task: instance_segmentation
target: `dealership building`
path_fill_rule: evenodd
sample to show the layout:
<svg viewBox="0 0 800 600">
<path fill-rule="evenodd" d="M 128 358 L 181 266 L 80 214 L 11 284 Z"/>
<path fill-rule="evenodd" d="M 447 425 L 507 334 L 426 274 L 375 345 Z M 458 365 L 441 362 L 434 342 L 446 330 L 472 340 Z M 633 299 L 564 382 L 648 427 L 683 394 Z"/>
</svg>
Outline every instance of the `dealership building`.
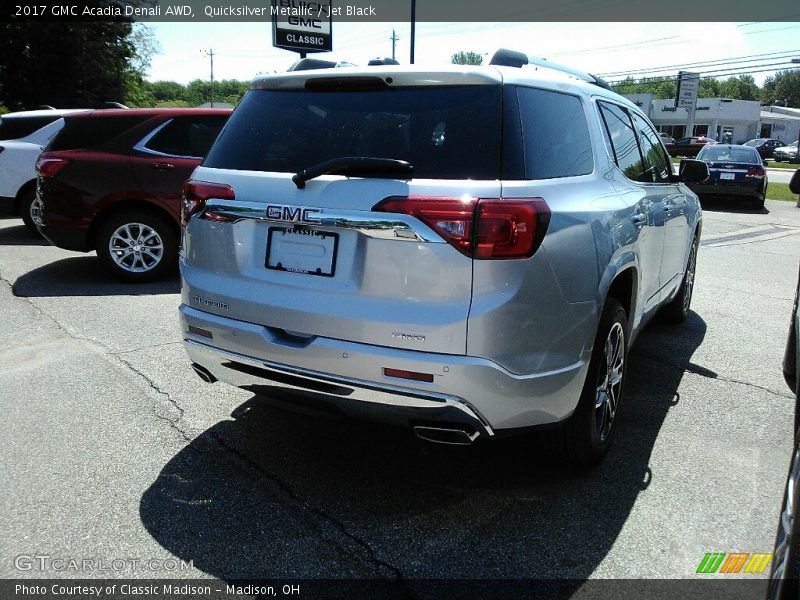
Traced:
<svg viewBox="0 0 800 600">
<path fill-rule="evenodd" d="M 695 123 L 693 135 L 703 135 L 722 142 L 739 143 L 758 137 L 773 138 L 785 141 L 787 144 L 797 140 L 800 133 L 800 108 L 792 108 L 773 106 L 762 107 L 759 102 L 721 98 L 698 98 L 695 113 Z M 685 131 L 688 118 L 686 108 L 676 108 L 674 99 L 653 99 L 652 94 L 632 94 L 625 96 L 644 111 L 658 130 L 666 133 L 676 139 L 690 135 Z"/>
</svg>

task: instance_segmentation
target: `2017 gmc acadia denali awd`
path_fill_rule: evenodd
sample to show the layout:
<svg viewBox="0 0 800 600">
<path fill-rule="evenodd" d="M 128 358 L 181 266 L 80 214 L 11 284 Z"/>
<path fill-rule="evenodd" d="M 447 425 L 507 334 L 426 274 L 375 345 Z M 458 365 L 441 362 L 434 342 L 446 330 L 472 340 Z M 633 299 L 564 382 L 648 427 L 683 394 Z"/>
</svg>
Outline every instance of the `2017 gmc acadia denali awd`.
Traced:
<svg viewBox="0 0 800 600">
<path fill-rule="evenodd" d="M 256 78 L 206 158 L 185 186 L 183 205 L 181 325 L 187 351 L 196 371 L 209 382 L 220 380 L 263 394 L 289 390 L 295 402 L 328 402 L 347 414 L 410 425 L 425 440 L 462 444 L 548 423 L 553 448 L 570 461 L 586 464 L 600 460 L 610 445 L 623 392 L 628 348 L 646 323 L 659 309 L 675 322 L 686 318 L 691 298 L 702 217 L 697 198 L 682 182 L 707 178 L 705 164 L 685 160 L 677 177 L 658 135 L 638 108 L 589 75 L 533 66 L 524 55 L 500 50 L 489 67 L 377 67 L 303 71 Z"/>
</svg>

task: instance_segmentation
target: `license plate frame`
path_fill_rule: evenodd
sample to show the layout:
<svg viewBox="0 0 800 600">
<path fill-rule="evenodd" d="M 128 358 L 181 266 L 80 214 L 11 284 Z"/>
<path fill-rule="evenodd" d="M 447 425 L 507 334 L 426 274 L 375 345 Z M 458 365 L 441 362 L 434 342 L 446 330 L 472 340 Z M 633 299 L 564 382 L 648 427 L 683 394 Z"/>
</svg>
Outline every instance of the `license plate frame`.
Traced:
<svg viewBox="0 0 800 600">
<path fill-rule="evenodd" d="M 307 275 L 327 277 L 335 277 L 339 238 L 339 233 L 310 228 L 290 227 L 270 227 L 268 231 L 265 259 L 265 268 L 272 270 Z"/>
</svg>

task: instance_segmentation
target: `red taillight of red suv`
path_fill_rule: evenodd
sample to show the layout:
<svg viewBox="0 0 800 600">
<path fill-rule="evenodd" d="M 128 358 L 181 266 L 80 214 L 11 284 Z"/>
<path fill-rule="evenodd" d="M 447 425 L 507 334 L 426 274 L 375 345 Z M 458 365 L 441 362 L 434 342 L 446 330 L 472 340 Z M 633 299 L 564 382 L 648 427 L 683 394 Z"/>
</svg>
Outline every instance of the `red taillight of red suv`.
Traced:
<svg viewBox="0 0 800 600">
<path fill-rule="evenodd" d="M 408 214 L 417 218 L 427 225 L 458 250 L 467 256 L 477 259 L 497 259 L 526 258 L 533 255 L 541 243 L 550 219 L 550 209 L 542 198 L 491 199 L 409 196 L 409 197 L 388 197 L 373 207 L 373 211 Z"/>
<path fill-rule="evenodd" d="M 750 167 L 746 173 L 746 177 L 760 178 L 764 178 L 766 176 L 766 172 L 764 168 L 760 166 L 754 166 Z"/>
<path fill-rule="evenodd" d="M 201 212 L 205 209 L 207 200 L 212 199 L 226 199 L 231 200 L 235 199 L 235 192 L 231 186 L 224 184 L 191 180 L 187 180 L 184 185 L 181 207 L 181 225 L 185 227 L 192 215 Z"/>
<path fill-rule="evenodd" d="M 69 163 L 68 158 L 48 157 L 43 155 L 37 160 L 36 167 L 36 172 L 41 177 L 53 177 Z"/>
</svg>

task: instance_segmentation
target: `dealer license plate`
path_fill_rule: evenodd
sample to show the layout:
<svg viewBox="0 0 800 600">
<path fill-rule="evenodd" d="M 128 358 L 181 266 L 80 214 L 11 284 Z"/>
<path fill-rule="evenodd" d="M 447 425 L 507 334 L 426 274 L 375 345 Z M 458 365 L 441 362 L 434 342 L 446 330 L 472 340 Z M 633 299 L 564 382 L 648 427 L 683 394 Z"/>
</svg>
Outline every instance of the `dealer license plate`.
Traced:
<svg viewBox="0 0 800 600">
<path fill-rule="evenodd" d="M 339 237 L 337 233 L 303 228 L 274 228 L 269 228 L 267 244 L 265 267 L 269 269 L 304 274 L 332 277 L 335 272 L 336 255 Z"/>
</svg>

